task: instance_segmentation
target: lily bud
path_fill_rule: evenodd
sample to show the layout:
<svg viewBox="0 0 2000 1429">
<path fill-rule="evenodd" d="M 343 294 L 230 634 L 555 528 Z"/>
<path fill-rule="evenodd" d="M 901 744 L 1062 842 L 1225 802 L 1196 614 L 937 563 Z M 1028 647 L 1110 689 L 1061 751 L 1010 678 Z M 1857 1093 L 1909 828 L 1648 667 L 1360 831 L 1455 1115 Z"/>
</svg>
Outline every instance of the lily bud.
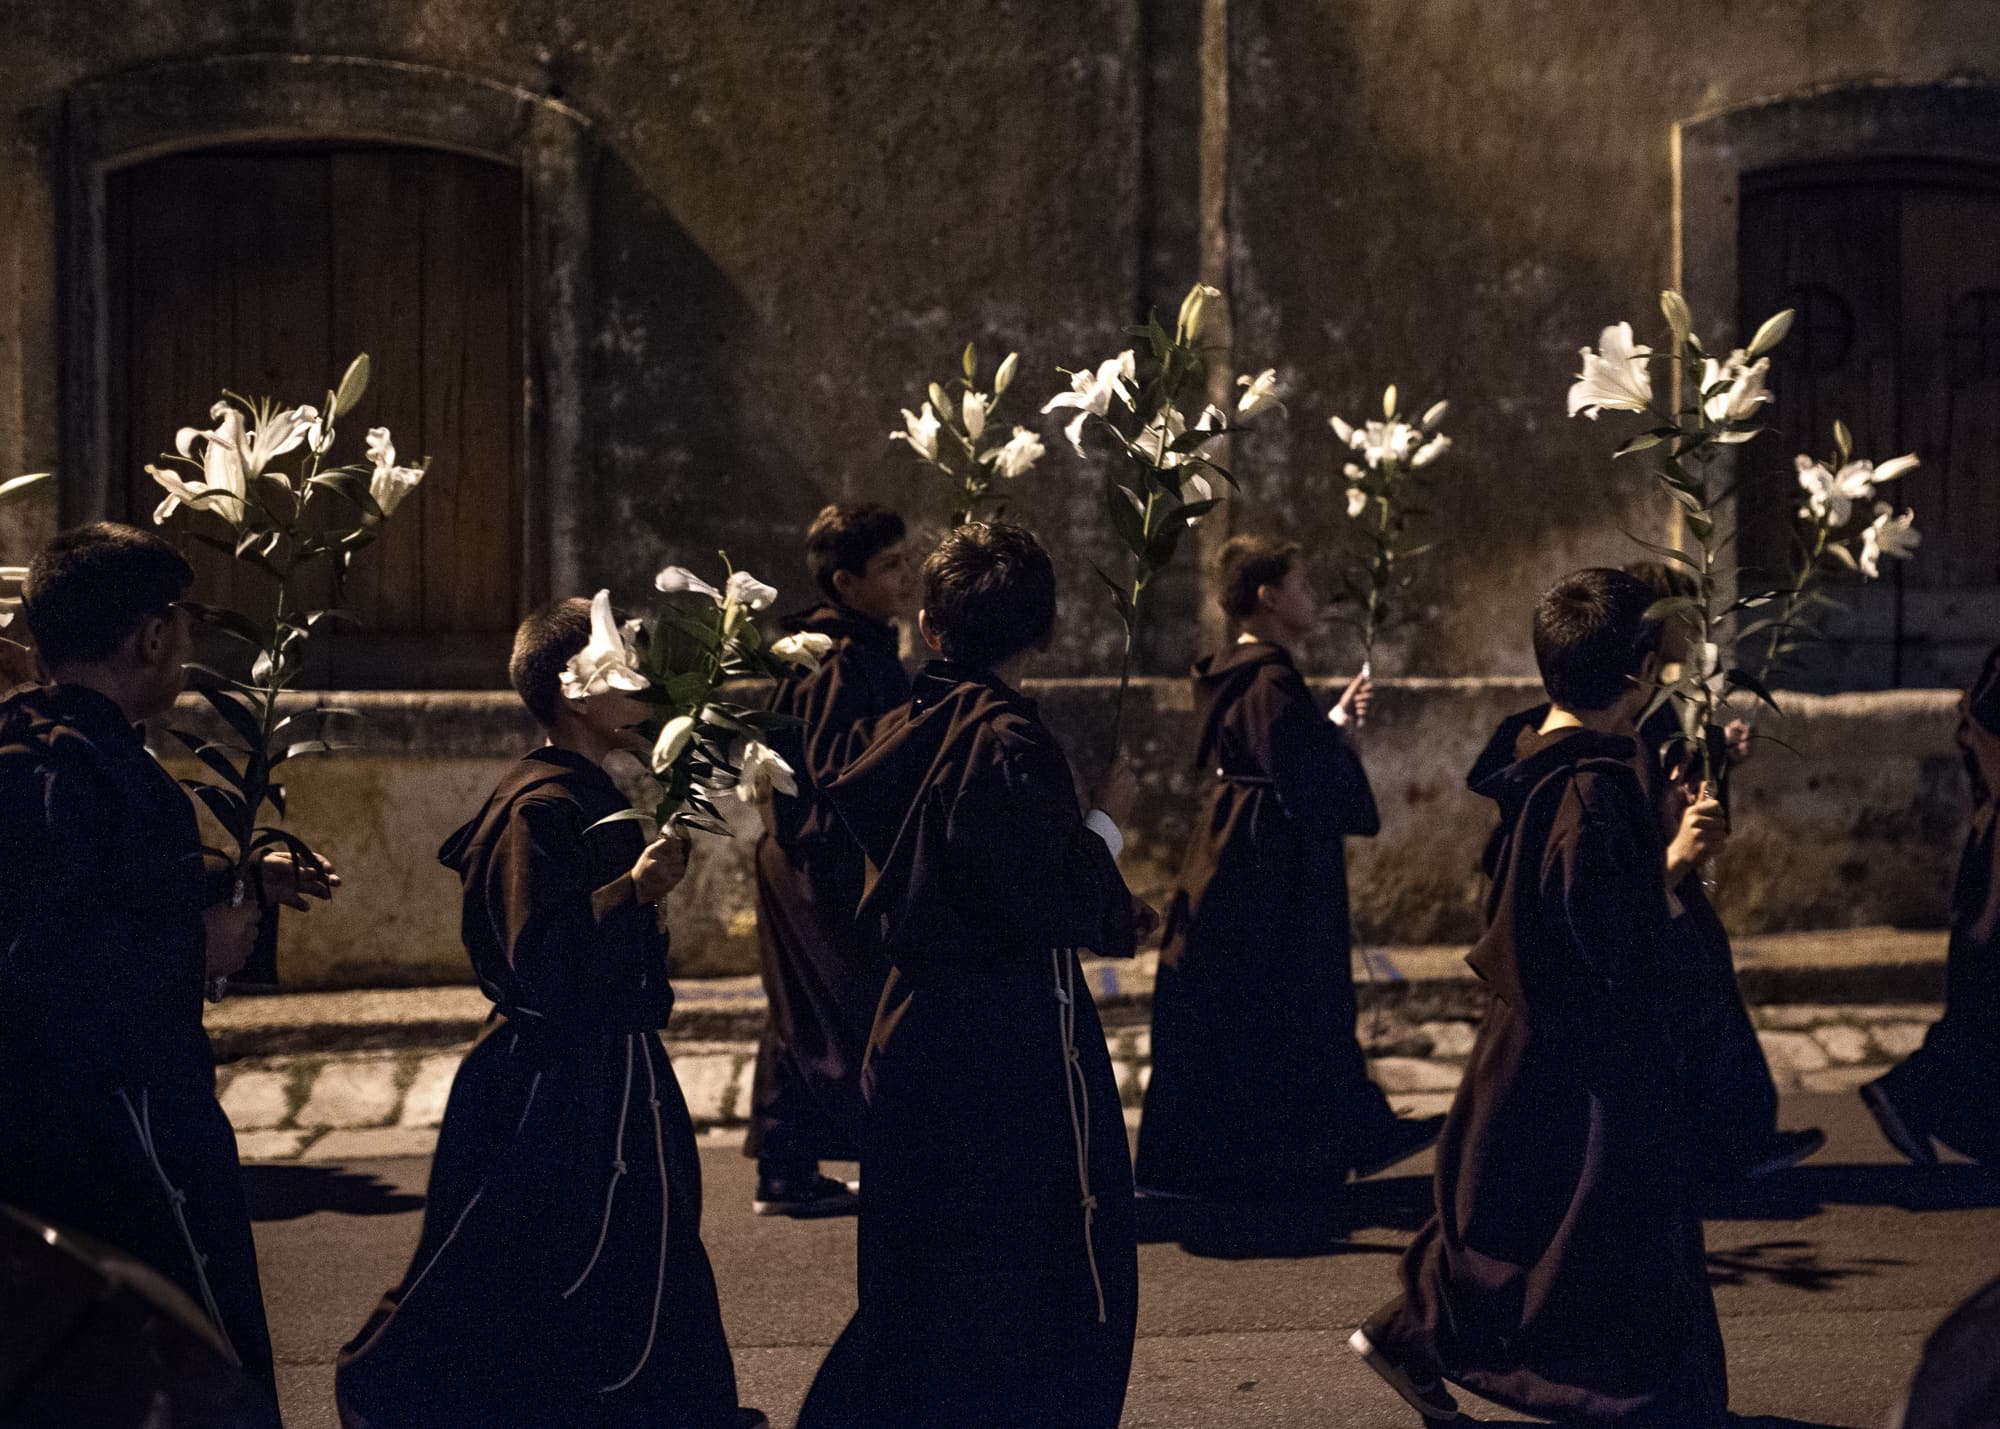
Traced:
<svg viewBox="0 0 2000 1429">
<path fill-rule="evenodd" d="M 975 344 L 969 341 L 963 351 L 961 363 L 964 376 L 969 382 L 976 377 L 977 363 Z"/>
<path fill-rule="evenodd" d="M 955 404 L 949 401 L 943 389 L 939 384 L 932 382 L 927 388 L 932 410 L 942 417 L 951 412 Z"/>
<path fill-rule="evenodd" d="M 1397 387 L 1392 383 L 1385 391 L 1383 399 L 1383 411 L 1385 419 L 1394 419 L 1397 409 Z"/>
<path fill-rule="evenodd" d="M 1683 296 L 1677 290 L 1667 289 L 1662 292 L 1660 302 L 1662 311 L 1669 325 L 1677 352 L 1683 347 L 1692 328 L 1691 312 Z"/>
<path fill-rule="evenodd" d="M 1208 298 L 1221 296 L 1219 290 L 1203 283 L 1196 283 L 1187 294 L 1180 310 L 1177 327 L 1179 341 L 1192 342 L 1199 337 L 1203 322 L 1205 305 Z"/>
<path fill-rule="evenodd" d="M 1014 377 L 1018 364 L 1018 352 L 1010 352 L 1003 360 L 996 372 L 994 382 L 994 394 L 996 398 L 1005 392 Z"/>
<path fill-rule="evenodd" d="M 1746 353 L 1747 360 L 1752 361 L 1775 348 L 1787 335 L 1795 317 L 1795 310 L 1788 308 L 1766 320 L 1757 331 Z"/>
<path fill-rule="evenodd" d="M 1449 402 L 1441 400 L 1428 409 L 1422 419 L 1422 426 L 1428 432 L 1434 431 L 1442 421 L 1449 408 Z"/>
</svg>

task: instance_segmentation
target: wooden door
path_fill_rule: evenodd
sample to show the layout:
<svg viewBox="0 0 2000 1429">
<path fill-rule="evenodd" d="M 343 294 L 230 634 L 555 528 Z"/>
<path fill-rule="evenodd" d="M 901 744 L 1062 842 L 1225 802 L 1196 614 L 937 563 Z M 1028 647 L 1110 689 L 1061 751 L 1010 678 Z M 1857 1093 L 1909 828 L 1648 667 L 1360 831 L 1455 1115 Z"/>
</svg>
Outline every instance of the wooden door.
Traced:
<svg viewBox="0 0 2000 1429">
<path fill-rule="evenodd" d="M 374 377 L 366 399 L 345 421 L 331 459 L 360 462 L 367 428 L 389 427 L 402 462 L 431 456 L 431 474 L 357 563 L 345 597 L 363 628 L 328 641 L 312 668 L 314 683 L 366 687 L 472 687 L 504 684 L 507 642 L 525 604 L 537 598 L 525 560 L 519 172 L 506 166 L 439 151 L 385 148 L 255 149 L 176 155 L 113 174 L 107 193 L 112 516 L 148 525 L 161 492 L 144 471 L 183 425 L 203 426 L 220 390 L 318 404 L 354 352 L 370 353 Z M 272 595 L 254 571 L 193 543 L 198 597 L 263 612 Z"/>
<path fill-rule="evenodd" d="M 1829 688 L 1964 684 L 2000 635 L 2000 174 L 1972 165 L 1912 163 L 1831 165 L 1752 176 L 1743 185 L 1739 257 L 1742 331 L 1787 305 L 1799 310 L 1793 336 L 1773 356 L 1777 436 L 1760 439 L 1743 453 L 1742 554 L 1747 583 L 1784 571 L 1789 524 L 1800 495 L 1790 476 L 1794 454 L 1830 455 L 1834 418 L 1846 419 L 1861 454 L 1877 461 L 1915 450 L 1924 465 L 1882 492 L 1899 509 L 1914 508 L 1924 544 L 1914 562 L 1886 562 L 1882 581 L 1837 590 L 1847 609 L 1828 622 L 1837 642 L 1801 683 Z"/>
</svg>

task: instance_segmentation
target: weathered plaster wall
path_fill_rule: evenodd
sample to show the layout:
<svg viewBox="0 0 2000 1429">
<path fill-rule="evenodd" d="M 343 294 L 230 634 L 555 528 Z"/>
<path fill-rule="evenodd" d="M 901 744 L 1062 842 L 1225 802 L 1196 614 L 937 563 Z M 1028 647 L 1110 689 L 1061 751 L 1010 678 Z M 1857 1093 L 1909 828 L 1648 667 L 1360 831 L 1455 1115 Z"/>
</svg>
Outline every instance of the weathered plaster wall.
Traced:
<svg viewBox="0 0 2000 1429">
<path fill-rule="evenodd" d="M 1942 691 L 1831 697 L 1787 696 L 1788 718 L 1761 727 L 1797 752 L 1766 743 L 1738 775 L 1734 843 L 1718 870 L 1720 906 L 1735 933 L 1882 924 L 1940 926 L 1966 818 L 1966 790 L 1953 744 L 1954 700 Z M 281 959 L 287 980 L 300 987 L 465 980 L 456 880 L 433 861 L 442 839 L 481 805 L 505 757 L 531 747 L 535 735 L 509 696 L 443 696 L 359 698 L 376 716 L 359 730 L 360 752 L 291 766 L 291 825 L 336 861 L 348 886 L 335 902 L 304 917 L 285 914 Z M 1385 688 L 1362 745 L 1384 821 L 1379 839 L 1349 841 L 1356 933 L 1365 944 L 1468 942 L 1476 929 L 1479 854 L 1491 824 L 1491 806 L 1464 790 L 1463 774 L 1500 718 L 1541 698 L 1533 682 L 1501 679 L 1417 681 Z M 1186 682 L 1150 679 L 1137 688 L 1127 716 L 1143 778 L 1142 802 L 1123 863 L 1136 892 L 1157 900 L 1171 883 L 1205 781 L 1186 765 L 1193 716 Z M 668 904 L 677 966 L 682 973 L 753 970 L 755 918 L 748 860 L 758 825 L 753 812 L 730 801 L 737 840 L 701 839 L 691 877 Z M 1108 733 L 1111 681 L 1054 679 L 1029 685 L 1087 780 Z"/>
<path fill-rule="evenodd" d="M 1237 0 L 1232 6 L 1228 215 L 1237 363 L 1246 370 L 1276 362 L 1292 386 L 1295 420 L 1258 438 L 1242 467 L 1256 497 L 1239 515 L 1336 545 L 1344 523 L 1328 411 L 1373 416 L 1383 385 L 1395 380 L 1419 403 L 1448 394 L 1457 448 L 1436 468 L 1428 532 L 1446 543 L 1416 569 L 1416 622 L 1402 628 L 1390 668 L 1424 674 L 1533 672 L 1521 610 L 1566 566 L 1633 559 L 1620 529 L 1658 531 L 1663 508 L 1607 457 L 1625 433 L 1565 416 L 1564 394 L 1581 346 L 1621 317 L 1644 333 L 1659 329 L 1657 291 L 1673 279 L 1671 126 L 1718 109 L 1837 85 L 1939 82 L 2000 76 L 2000 30 L 1985 0 L 1902 0 L 1898 3 L 1685 0 L 1642 6 L 1596 6 L 1552 0 Z M 1733 311 L 1697 311 L 1704 332 L 1735 322 Z"/>
</svg>

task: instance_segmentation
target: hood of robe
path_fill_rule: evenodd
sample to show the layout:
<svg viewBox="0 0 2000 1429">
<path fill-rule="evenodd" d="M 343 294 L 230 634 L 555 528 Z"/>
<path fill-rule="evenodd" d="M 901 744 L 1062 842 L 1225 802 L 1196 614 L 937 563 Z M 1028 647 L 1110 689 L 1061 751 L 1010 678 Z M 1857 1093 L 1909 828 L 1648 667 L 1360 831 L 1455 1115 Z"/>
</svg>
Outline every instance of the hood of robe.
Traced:
<svg viewBox="0 0 2000 1429">
<path fill-rule="evenodd" d="M 1190 667 L 1199 719 L 1194 764 L 1198 768 L 1214 764 L 1216 737 L 1222 720 L 1266 667 L 1276 665 L 1291 667 L 1294 661 L 1282 646 L 1259 641 L 1233 644 L 1216 654 L 1201 657 Z"/>
<path fill-rule="evenodd" d="M 893 625 L 878 621 L 832 602 L 824 602 L 812 608 L 783 617 L 776 623 L 784 634 L 809 633 L 822 634 L 836 640 L 850 640 L 860 643 L 886 644 L 892 650 L 897 646 L 897 632 Z"/>
<path fill-rule="evenodd" d="M 585 756 L 544 745 L 509 767 L 477 815 L 449 836 L 438 851 L 438 862 L 464 879 L 476 862 L 476 850 L 491 846 L 509 807 L 521 796 L 543 785 L 594 777 L 609 783 L 609 777 L 596 763 Z"/>
<path fill-rule="evenodd" d="M 1637 742 L 1629 736 L 1613 736 L 1573 727 L 1540 734 L 1533 710 L 1505 720 L 1468 778 L 1468 788 L 1499 805 L 1503 828 L 1512 825 L 1536 789 L 1554 774 L 1564 774 L 1599 764 L 1615 765 L 1626 775 L 1632 775 Z M 1511 727 L 1515 737 L 1509 756 L 1502 756 L 1495 747 Z"/>
<path fill-rule="evenodd" d="M 907 820 L 914 815 L 913 798 L 916 791 L 951 777 L 951 759 L 963 759 L 971 726 L 1015 714 L 1024 722 L 1036 719 L 1036 705 L 989 672 L 934 659 L 913 679 L 910 705 L 884 716 L 869 747 L 832 783 L 822 790 L 872 863 L 883 866 Z"/>
</svg>

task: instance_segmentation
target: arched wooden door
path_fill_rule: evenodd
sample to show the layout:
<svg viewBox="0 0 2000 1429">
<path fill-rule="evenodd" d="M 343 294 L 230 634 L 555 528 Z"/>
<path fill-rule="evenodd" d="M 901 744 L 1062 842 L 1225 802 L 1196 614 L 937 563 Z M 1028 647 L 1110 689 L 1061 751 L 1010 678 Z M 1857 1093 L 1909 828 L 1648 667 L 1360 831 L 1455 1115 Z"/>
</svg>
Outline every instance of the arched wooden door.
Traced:
<svg viewBox="0 0 2000 1429">
<path fill-rule="evenodd" d="M 1761 439 L 1745 452 L 1746 470 L 1758 478 L 1743 485 L 1743 561 L 1768 573 L 1784 569 L 1786 532 L 1799 492 L 1788 480 L 1796 453 L 1828 454 L 1836 416 L 1853 428 L 1859 452 L 1878 461 L 1914 450 L 1924 465 L 1883 492 L 1899 508 L 1914 507 L 1924 544 L 1913 563 L 1888 563 L 1880 583 L 1835 592 L 1849 608 L 1828 623 L 1839 642 L 1806 683 L 1870 687 L 1964 685 L 2000 634 L 2000 169 L 1976 164 L 1914 161 L 1813 165 L 1750 175 L 1743 180 L 1739 238 L 1741 331 L 1787 305 L 1799 310 L 1793 336 L 1773 355 L 1778 437 Z"/>
<path fill-rule="evenodd" d="M 144 471 L 183 425 L 201 425 L 221 389 L 317 404 L 353 353 L 368 351 L 375 375 L 368 396 L 346 422 L 333 458 L 359 461 L 366 427 L 390 427 L 401 459 L 432 457 L 432 475 L 358 564 L 346 599 L 366 628 L 330 641 L 313 681 L 328 686 L 444 688 L 504 684 L 506 647 L 524 604 L 539 594 L 524 588 L 527 491 L 522 390 L 522 196 L 518 169 L 440 150 L 381 147 L 285 146 L 185 152 L 116 171 L 106 184 L 110 514 L 147 525 L 161 493 Z M 194 545 L 199 595 L 256 610 L 269 599 L 255 575 L 219 554 Z"/>
</svg>

